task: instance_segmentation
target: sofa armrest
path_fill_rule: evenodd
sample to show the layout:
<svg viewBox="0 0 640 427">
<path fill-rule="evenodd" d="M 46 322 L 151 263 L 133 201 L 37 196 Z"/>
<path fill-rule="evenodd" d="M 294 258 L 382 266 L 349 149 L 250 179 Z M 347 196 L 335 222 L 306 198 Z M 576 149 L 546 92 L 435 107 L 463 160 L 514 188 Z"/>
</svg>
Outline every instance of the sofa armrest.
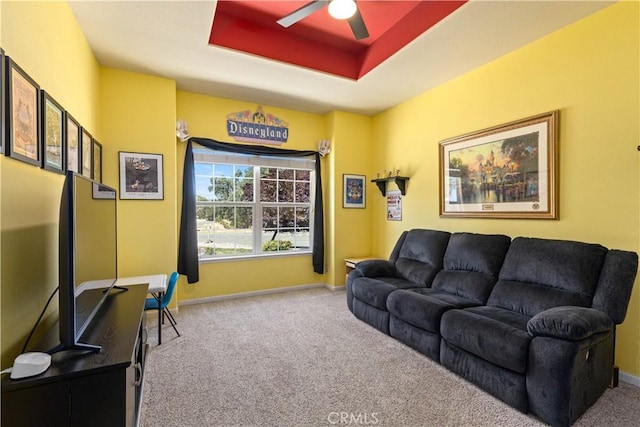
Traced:
<svg viewBox="0 0 640 427">
<path fill-rule="evenodd" d="M 604 313 L 598 310 L 589 308 L 572 306 L 561 306 L 549 309 L 537 314 L 528 321 L 527 325 L 527 329 L 530 335 L 557 338 L 574 341 L 579 341 L 598 333 L 609 331 L 613 328 L 613 320 Z"/>
<path fill-rule="evenodd" d="M 357 263 L 354 270 L 359 277 L 396 277 L 396 268 L 394 264 L 389 261 L 380 259 L 376 259 L 372 260 L 367 260 Z"/>
</svg>

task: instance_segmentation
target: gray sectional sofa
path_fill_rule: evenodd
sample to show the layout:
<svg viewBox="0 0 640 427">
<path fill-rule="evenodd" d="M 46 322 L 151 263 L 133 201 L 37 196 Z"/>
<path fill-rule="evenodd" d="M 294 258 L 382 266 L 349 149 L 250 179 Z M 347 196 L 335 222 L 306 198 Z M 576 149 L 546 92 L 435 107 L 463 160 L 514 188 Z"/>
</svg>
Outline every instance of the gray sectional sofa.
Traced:
<svg viewBox="0 0 640 427">
<path fill-rule="evenodd" d="M 614 380 L 615 327 L 624 320 L 638 266 L 638 255 L 633 252 L 607 249 L 601 245 L 571 241 L 507 236 L 415 229 L 402 233 L 388 260 L 371 260 L 360 262 L 348 276 L 346 290 L 348 307 L 356 317 L 422 353 L 520 411 L 532 414 L 548 424 L 561 426 L 570 425 L 588 409 Z"/>
</svg>

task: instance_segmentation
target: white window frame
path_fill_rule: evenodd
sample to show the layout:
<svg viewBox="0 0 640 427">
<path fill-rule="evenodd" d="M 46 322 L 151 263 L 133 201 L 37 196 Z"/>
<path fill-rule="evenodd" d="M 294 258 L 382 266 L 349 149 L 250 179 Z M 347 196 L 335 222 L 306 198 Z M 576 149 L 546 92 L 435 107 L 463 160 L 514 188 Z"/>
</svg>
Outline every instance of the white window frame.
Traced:
<svg viewBox="0 0 640 427">
<path fill-rule="evenodd" d="M 276 257 L 289 256 L 308 255 L 312 253 L 313 239 L 315 200 L 315 159 L 307 157 L 296 158 L 250 155 L 222 152 L 196 145 L 194 149 L 194 163 L 206 163 L 250 166 L 254 167 L 254 197 L 253 202 L 234 202 L 198 201 L 196 196 L 196 208 L 201 206 L 222 207 L 253 207 L 252 227 L 253 231 L 253 252 L 248 254 L 210 255 L 204 256 L 199 253 L 198 258 L 200 263 L 240 260 L 245 260 L 249 258 Z M 262 211 L 263 207 L 309 207 L 309 247 L 302 249 L 275 251 L 262 251 L 262 242 L 263 222 Z M 310 198 L 308 203 L 260 202 L 260 171 L 261 167 L 296 169 L 308 170 L 310 177 Z"/>
</svg>

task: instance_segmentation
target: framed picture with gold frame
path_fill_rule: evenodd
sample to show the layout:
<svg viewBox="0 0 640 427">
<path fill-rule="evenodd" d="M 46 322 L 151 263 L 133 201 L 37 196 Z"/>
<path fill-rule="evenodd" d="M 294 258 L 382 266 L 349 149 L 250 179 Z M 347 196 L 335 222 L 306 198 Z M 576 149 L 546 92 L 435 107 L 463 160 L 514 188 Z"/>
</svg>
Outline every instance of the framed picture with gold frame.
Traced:
<svg viewBox="0 0 640 427">
<path fill-rule="evenodd" d="M 6 92 L 5 79 L 5 57 L 4 50 L 0 47 L 0 153 L 4 153 L 5 147 L 6 132 L 5 99 Z"/>
<path fill-rule="evenodd" d="M 41 166 L 40 125 L 40 87 L 23 69 L 10 58 L 6 57 L 7 100 L 6 105 L 7 111 L 6 115 L 7 123 L 4 125 L 8 127 L 5 155 L 36 166 Z"/>
<path fill-rule="evenodd" d="M 440 217 L 519 218 L 542 219 L 558 219 L 558 209 L 558 112 L 557 110 L 439 141 L 439 159 Z"/>
<path fill-rule="evenodd" d="M 99 142 L 94 139 L 93 142 L 92 152 L 93 164 L 93 180 L 98 182 L 102 182 L 102 146 Z"/>
<path fill-rule="evenodd" d="M 42 148 L 43 158 L 42 167 L 47 170 L 63 174 L 65 171 L 65 153 L 64 138 L 65 112 L 61 105 L 54 100 L 46 91 L 42 90 L 41 95 L 42 119 Z"/>
<path fill-rule="evenodd" d="M 77 173 L 80 171 L 80 131 L 81 127 L 74 117 L 67 112 L 65 115 L 65 142 L 64 144 L 66 148 L 66 168 Z"/>
<path fill-rule="evenodd" d="M 93 178 L 93 159 L 92 155 L 93 141 L 92 135 L 84 128 L 81 128 L 80 141 L 80 160 L 81 174 L 89 178 Z"/>
</svg>

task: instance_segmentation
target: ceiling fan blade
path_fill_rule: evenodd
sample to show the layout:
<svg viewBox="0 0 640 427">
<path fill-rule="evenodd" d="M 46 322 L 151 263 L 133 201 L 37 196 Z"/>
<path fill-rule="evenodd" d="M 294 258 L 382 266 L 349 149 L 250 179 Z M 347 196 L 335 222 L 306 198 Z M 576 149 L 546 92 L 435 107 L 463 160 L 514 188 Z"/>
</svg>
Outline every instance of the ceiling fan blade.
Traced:
<svg viewBox="0 0 640 427">
<path fill-rule="evenodd" d="M 313 0 L 313 1 L 304 5 L 288 15 L 278 20 L 277 23 L 286 28 L 289 27 L 299 21 L 315 12 L 325 6 L 326 6 L 329 0 Z"/>
<path fill-rule="evenodd" d="M 348 22 L 354 35 L 357 41 L 369 37 L 369 34 L 361 14 L 358 7 L 355 13 L 352 17 L 348 19 Z"/>
</svg>

